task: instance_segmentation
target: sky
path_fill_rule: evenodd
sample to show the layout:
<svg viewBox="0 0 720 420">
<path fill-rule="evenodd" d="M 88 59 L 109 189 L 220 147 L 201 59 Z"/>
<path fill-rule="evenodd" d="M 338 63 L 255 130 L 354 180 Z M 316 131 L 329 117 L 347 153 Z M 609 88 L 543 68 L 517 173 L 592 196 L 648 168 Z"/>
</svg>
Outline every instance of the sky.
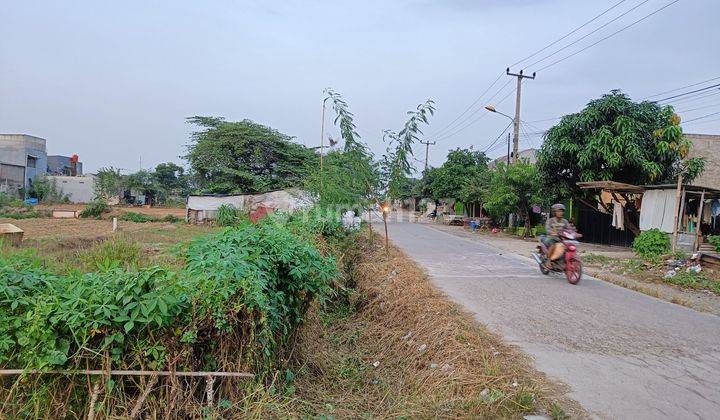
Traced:
<svg viewBox="0 0 720 420">
<path fill-rule="evenodd" d="M 521 110 L 522 130 L 520 148 L 540 147 L 542 131 L 553 125 L 555 117 L 581 110 L 587 102 L 617 88 L 636 100 L 720 76 L 720 0 L 680 0 L 635 25 L 545 70 L 540 68 L 584 48 L 668 4 L 674 0 L 557 0 L 231 1 L 126 1 L 118 2 L 78 1 L 7 1 L 0 10 L 0 133 L 26 133 L 47 139 L 48 154 L 79 155 L 87 173 L 109 165 L 130 172 L 169 161 L 181 164 L 193 127 L 184 120 L 193 115 L 220 116 L 232 121 L 250 119 L 295 137 L 295 141 L 310 146 L 319 145 L 323 90 L 329 87 L 341 93 L 355 116 L 359 134 L 377 156 L 384 152 L 383 129 L 401 130 L 408 112 L 427 99 L 434 99 L 437 109 L 422 138 L 437 143 L 430 147 L 430 165 L 441 165 L 448 151 L 458 147 L 485 150 L 493 157 L 505 155 L 506 139 L 495 142 L 510 120 L 482 109 L 489 102 L 508 115 L 514 114 L 514 80 L 503 74 L 508 66 L 536 52 L 619 2 L 613 9 L 565 39 L 511 69 L 515 71 L 565 46 L 624 13 L 620 18 L 542 62 L 524 69 L 527 75 L 537 70 L 536 79 L 523 81 Z M 679 100 L 676 107 L 685 121 L 720 111 L 720 95 Z M 685 132 L 720 134 L 720 114 L 684 124 Z M 337 139 L 338 131 L 328 110 L 325 132 Z M 417 144 L 414 164 L 422 169 L 425 148 Z"/>
</svg>

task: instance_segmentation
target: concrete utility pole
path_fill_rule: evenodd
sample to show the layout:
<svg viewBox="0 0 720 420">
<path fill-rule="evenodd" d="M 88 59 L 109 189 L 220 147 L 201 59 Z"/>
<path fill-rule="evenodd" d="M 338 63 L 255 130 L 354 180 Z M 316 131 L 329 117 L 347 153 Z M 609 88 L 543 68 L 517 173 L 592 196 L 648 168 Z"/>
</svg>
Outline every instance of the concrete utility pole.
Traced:
<svg viewBox="0 0 720 420">
<path fill-rule="evenodd" d="M 521 86 L 523 78 L 531 79 L 535 79 L 535 73 L 530 76 L 523 75 L 523 70 L 520 70 L 519 73 L 510 73 L 510 68 L 506 68 L 506 74 L 510 76 L 517 77 L 516 98 L 515 117 L 513 121 L 514 123 L 514 135 L 513 154 L 512 152 L 513 159 L 513 163 L 516 163 L 518 159 L 519 137 L 520 121 Z"/>
<path fill-rule="evenodd" d="M 426 146 L 426 152 L 424 169 L 426 172 L 428 167 L 429 145 L 435 145 L 436 143 L 435 141 L 431 142 L 423 142 L 421 141 L 420 143 Z"/>
<path fill-rule="evenodd" d="M 508 167 L 510 164 L 510 155 L 511 157 L 510 149 L 511 139 L 510 134 L 508 131 L 507 149 L 507 163 Z"/>
</svg>

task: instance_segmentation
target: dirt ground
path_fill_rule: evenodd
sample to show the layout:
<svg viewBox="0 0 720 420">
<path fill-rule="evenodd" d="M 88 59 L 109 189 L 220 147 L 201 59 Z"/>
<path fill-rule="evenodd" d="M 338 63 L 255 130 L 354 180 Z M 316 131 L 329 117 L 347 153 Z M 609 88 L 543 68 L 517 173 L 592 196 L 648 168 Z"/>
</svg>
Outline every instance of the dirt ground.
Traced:
<svg viewBox="0 0 720 420">
<path fill-rule="evenodd" d="M 132 212 L 154 217 L 159 218 L 170 215 L 183 219 L 185 218 L 185 208 L 171 207 L 162 207 L 158 206 L 154 207 L 134 206 L 112 206 L 112 212 L 103 216 L 106 217 L 118 216 L 124 213 Z M 54 205 L 38 205 L 36 210 L 47 210 L 60 209 L 80 211 L 85 208 L 85 204 L 58 204 Z"/>
</svg>

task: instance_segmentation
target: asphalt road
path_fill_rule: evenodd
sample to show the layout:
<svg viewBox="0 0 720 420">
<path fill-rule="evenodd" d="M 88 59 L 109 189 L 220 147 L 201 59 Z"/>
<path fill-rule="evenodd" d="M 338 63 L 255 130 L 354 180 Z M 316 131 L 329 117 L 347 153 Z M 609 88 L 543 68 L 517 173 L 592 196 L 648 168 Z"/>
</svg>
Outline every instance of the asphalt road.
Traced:
<svg viewBox="0 0 720 420">
<path fill-rule="evenodd" d="M 577 286 L 571 285 L 558 275 L 542 276 L 534 264 L 521 257 L 503 252 L 490 246 L 415 223 L 391 223 L 390 239 L 427 271 L 436 286 L 476 315 L 478 320 L 533 357 L 539 370 L 571 387 L 571 395 L 594 417 L 625 419 L 691 418 L 720 419 L 720 317 L 698 312 L 595 279 L 585 279 Z"/>
</svg>

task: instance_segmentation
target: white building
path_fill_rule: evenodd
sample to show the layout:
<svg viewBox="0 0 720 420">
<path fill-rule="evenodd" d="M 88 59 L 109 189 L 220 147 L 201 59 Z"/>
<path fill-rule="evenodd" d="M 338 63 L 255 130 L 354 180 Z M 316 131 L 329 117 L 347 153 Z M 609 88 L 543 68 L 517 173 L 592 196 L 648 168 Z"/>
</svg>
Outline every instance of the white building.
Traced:
<svg viewBox="0 0 720 420">
<path fill-rule="evenodd" d="M 52 183 L 55 183 L 57 190 L 63 195 L 67 195 L 71 203 L 90 203 L 95 197 L 95 180 L 93 176 L 56 176 L 48 175 L 47 180 Z"/>
</svg>

